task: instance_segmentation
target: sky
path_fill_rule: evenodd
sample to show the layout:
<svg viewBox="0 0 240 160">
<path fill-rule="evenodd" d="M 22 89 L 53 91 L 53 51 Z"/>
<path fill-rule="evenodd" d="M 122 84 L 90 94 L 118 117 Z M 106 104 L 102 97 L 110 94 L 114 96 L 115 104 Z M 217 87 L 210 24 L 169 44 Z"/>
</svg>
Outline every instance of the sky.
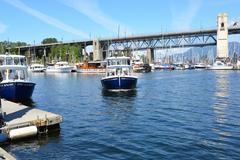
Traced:
<svg viewBox="0 0 240 160">
<path fill-rule="evenodd" d="M 216 19 L 219 12 L 227 12 L 230 24 L 240 19 L 240 1 L 238 0 L 0 0 L 0 41 L 22 41 L 31 44 L 39 44 L 45 38 L 56 38 L 60 41 L 69 41 L 84 40 L 96 38 L 104 38 L 111 37 L 136 35 L 151 34 L 165 32 L 173 32 L 216 28 Z"/>
</svg>

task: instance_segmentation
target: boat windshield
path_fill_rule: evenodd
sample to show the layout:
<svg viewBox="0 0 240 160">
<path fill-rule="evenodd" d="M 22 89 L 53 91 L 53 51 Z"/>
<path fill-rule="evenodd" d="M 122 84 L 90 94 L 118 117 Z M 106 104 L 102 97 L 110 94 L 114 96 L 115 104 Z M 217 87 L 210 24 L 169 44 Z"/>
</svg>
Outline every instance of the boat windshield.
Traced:
<svg viewBox="0 0 240 160">
<path fill-rule="evenodd" d="M 1 70 L 0 75 L 0 81 L 7 80 L 25 80 L 26 76 L 26 72 L 23 70 L 18 70 L 4 69 L 6 70 Z"/>
<path fill-rule="evenodd" d="M 124 68 L 118 67 L 120 68 L 115 68 L 107 70 L 107 76 L 126 76 L 130 75 L 131 71 L 130 73 L 130 68 Z"/>
<path fill-rule="evenodd" d="M 108 59 L 107 62 L 108 66 L 119 65 L 130 65 L 130 59 Z"/>
</svg>

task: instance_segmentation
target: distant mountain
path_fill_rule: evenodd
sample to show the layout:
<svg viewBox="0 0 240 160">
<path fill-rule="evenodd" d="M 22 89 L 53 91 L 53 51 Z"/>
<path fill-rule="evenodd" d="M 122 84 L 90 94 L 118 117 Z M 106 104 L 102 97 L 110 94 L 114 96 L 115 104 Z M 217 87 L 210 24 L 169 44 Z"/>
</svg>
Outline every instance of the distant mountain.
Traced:
<svg viewBox="0 0 240 160">
<path fill-rule="evenodd" d="M 185 61 L 187 60 L 189 61 L 195 59 L 195 61 L 204 60 L 202 59 L 207 59 L 211 60 L 215 59 L 216 55 L 216 46 L 208 46 L 206 47 L 194 47 L 189 49 L 182 54 L 183 53 L 176 54 L 174 55 L 174 59 L 180 59 L 178 58 L 183 56 Z M 229 42 L 229 56 L 231 59 L 234 55 L 234 51 L 236 54 L 238 58 L 240 55 L 240 43 L 236 42 Z"/>
</svg>

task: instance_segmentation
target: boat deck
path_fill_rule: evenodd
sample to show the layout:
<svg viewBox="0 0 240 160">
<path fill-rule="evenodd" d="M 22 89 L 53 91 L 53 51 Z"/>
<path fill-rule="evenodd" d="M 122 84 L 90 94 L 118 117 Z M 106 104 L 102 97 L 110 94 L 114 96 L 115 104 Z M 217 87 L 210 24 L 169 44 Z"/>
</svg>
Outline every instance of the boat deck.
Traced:
<svg viewBox="0 0 240 160">
<path fill-rule="evenodd" d="M 62 116 L 52 113 L 38 109 L 19 104 L 2 99 L 1 100 L 1 104 L 3 116 L 3 121 L 5 125 L 2 129 L 6 131 L 6 132 L 10 130 L 15 128 L 19 128 L 33 125 L 37 127 L 45 127 L 55 125 L 61 123 L 63 120 Z"/>
<path fill-rule="evenodd" d="M 0 159 L 12 160 L 16 160 L 16 158 L 15 158 L 11 155 L 5 151 L 5 150 L 0 147 Z"/>
</svg>

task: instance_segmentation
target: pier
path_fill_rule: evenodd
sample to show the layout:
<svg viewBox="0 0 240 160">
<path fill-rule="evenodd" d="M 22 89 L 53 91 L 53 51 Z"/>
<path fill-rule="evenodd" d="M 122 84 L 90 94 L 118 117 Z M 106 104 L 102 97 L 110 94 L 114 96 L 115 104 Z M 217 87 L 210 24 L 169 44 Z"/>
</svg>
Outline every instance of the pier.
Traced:
<svg viewBox="0 0 240 160">
<path fill-rule="evenodd" d="M 11 155 L 5 151 L 5 150 L 0 147 L 0 159 L 12 160 L 16 160 L 16 158 L 15 158 Z"/>
<path fill-rule="evenodd" d="M 2 99 L 1 102 L 2 117 L 3 117 L 2 121 L 3 125 L 1 129 L 2 133 L 8 137 L 5 138 L 12 140 L 23 138 L 30 136 L 35 136 L 35 135 L 44 133 L 45 134 L 52 130 L 59 129 L 59 124 L 63 121 L 63 117 L 57 114 L 52 113 L 38 109 L 29 107 L 21 104 L 19 104 Z"/>
</svg>

